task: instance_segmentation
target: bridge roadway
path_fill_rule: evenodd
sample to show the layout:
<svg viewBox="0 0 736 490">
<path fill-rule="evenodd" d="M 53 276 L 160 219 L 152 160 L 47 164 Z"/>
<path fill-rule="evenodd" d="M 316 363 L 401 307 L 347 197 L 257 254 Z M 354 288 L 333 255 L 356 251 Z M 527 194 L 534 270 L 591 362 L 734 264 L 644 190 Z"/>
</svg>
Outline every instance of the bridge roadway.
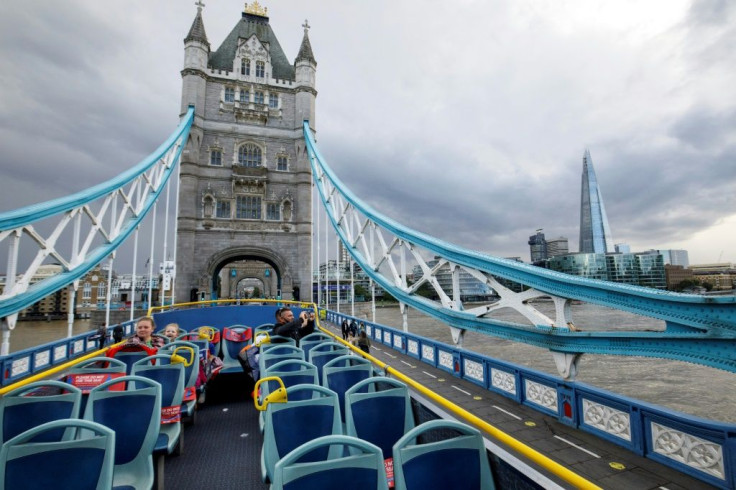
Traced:
<svg viewBox="0 0 736 490">
<path fill-rule="evenodd" d="M 628 490 L 645 489 L 681 490 L 710 489 L 714 487 L 586 432 L 565 425 L 553 418 L 465 380 L 454 377 L 448 373 L 387 347 L 372 340 L 371 355 L 410 377 L 443 397 L 594 483 L 605 489 Z M 340 336 L 339 326 L 323 320 L 321 326 L 328 326 L 336 335 Z M 525 461 L 530 465 L 547 474 L 530 461 Z M 560 482 L 561 487 L 570 486 Z"/>
</svg>

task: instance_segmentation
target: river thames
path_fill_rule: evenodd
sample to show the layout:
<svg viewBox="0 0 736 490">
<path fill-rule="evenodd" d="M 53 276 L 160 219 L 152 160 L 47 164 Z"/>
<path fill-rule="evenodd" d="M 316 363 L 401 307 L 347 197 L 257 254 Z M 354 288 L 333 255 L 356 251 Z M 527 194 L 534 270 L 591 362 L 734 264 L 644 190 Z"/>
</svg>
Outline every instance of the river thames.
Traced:
<svg viewBox="0 0 736 490">
<path fill-rule="evenodd" d="M 586 355 L 580 359 L 576 381 L 682 412 L 713 420 L 736 423 L 736 374 L 702 366 L 673 360 L 624 356 Z M 463 345 L 465 349 L 555 375 L 557 371 L 549 351 L 524 344 L 467 331 Z M 584 330 L 623 330 L 664 329 L 663 322 L 589 304 L 572 305 L 575 326 Z M 66 336 L 68 324 L 64 321 L 19 322 L 11 337 L 11 352 L 16 351 Z M 408 318 L 409 332 L 452 344 L 449 327 L 416 311 L 410 309 Z M 401 329 L 402 321 L 398 306 L 376 308 L 376 322 Z M 73 333 L 92 332 L 95 328 L 89 320 L 76 320 Z M 514 312 L 505 313 L 501 310 L 494 318 L 509 321 L 521 321 L 519 315 Z M 356 315 L 370 320 L 370 306 L 364 304 L 356 308 Z M 536 307 L 545 314 L 553 316 L 552 303 L 537 303 Z M 350 313 L 350 305 L 341 304 L 342 313 Z"/>
</svg>

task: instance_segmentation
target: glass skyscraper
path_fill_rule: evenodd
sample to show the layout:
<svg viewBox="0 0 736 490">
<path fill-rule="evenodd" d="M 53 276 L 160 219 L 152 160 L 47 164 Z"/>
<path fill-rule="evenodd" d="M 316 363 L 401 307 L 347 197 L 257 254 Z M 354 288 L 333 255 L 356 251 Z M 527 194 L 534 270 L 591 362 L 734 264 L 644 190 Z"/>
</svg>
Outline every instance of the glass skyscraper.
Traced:
<svg viewBox="0 0 736 490">
<path fill-rule="evenodd" d="M 589 150 L 586 148 L 583 159 L 583 166 L 581 194 L 580 228 L 579 253 L 610 253 L 615 251 L 608 221 Z"/>
</svg>

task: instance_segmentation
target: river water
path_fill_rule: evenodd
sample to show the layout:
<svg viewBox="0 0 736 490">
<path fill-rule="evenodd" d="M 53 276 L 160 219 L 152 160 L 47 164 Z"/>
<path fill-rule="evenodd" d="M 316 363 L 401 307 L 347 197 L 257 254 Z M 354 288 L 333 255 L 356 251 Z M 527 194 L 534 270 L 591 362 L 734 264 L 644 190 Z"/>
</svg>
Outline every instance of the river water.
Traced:
<svg viewBox="0 0 736 490">
<path fill-rule="evenodd" d="M 586 355 L 579 361 L 577 381 L 637 399 L 708 419 L 736 423 L 736 374 L 703 366 L 672 360 L 624 356 Z M 524 344 L 467 331 L 463 344 L 466 349 L 556 375 L 557 371 L 549 351 Z M 663 322 L 589 304 L 571 305 L 575 326 L 584 330 L 621 330 L 664 329 Z M 40 322 L 19 322 L 11 336 L 11 352 L 17 351 L 66 336 L 68 324 L 64 321 Z M 408 322 L 410 332 L 452 344 L 449 327 L 414 310 L 409 310 Z M 376 308 L 376 322 L 400 329 L 403 321 L 397 306 Z M 501 310 L 493 317 L 501 320 L 523 322 L 518 313 Z M 74 334 L 95 330 L 89 320 L 77 320 L 74 324 Z M 536 303 L 537 309 L 554 318 L 552 303 Z M 356 311 L 356 315 L 370 319 L 370 306 L 362 305 Z M 341 311 L 349 314 L 351 306 L 342 304 Z"/>
</svg>

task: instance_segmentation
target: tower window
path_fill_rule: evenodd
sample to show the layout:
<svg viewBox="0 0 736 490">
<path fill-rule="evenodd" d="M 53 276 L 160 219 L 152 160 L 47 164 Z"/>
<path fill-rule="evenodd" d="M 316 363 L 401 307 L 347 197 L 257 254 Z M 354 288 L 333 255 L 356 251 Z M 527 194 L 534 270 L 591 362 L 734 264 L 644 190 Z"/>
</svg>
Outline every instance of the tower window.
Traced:
<svg viewBox="0 0 736 490">
<path fill-rule="evenodd" d="M 250 61 L 248 58 L 244 58 L 242 59 L 241 60 L 241 74 L 244 75 L 250 75 Z"/>
<path fill-rule="evenodd" d="M 222 200 L 218 200 L 216 206 L 216 218 L 225 218 L 229 219 L 231 216 L 231 205 L 230 201 Z"/>
<path fill-rule="evenodd" d="M 265 62 L 261 61 L 257 61 L 256 64 L 256 77 L 261 78 L 265 77 Z"/>
<path fill-rule="evenodd" d="M 260 148 L 253 144 L 248 143 L 240 147 L 238 153 L 238 163 L 243 166 L 248 167 L 257 167 L 261 166 L 262 157 L 262 153 Z"/>
<path fill-rule="evenodd" d="M 261 198 L 254 196 L 238 196 L 236 202 L 236 218 L 241 219 L 261 219 Z"/>
<path fill-rule="evenodd" d="M 279 203 L 267 203 L 267 220 L 271 220 L 278 221 L 280 220 L 280 207 Z"/>
<path fill-rule="evenodd" d="M 234 102 L 234 93 L 235 93 L 234 89 L 230 87 L 226 87 L 224 97 L 225 95 L 225 102 Z"/>
<path fill-rule="evenodd" d="M 257 104 L 263 104 L 264 102 L 264 93 L 259 91 L 256 91 L 254 94 L 254 102 Z"/>
<path fill-rule="evenodd" d="M 216 150 L 211 150 L 210 155 L 210 165 L 217 166 L 221 166 L 222 164 L 222 151 L 218 149 L 214 149 Z"/>
<path fill-rule="evenodd" d="M 288 161 L 286 156 L 281 155 L 277 157 L 277 170 L 282 171 L 287 171 L 288 169 Z"/>
<path fill-rule="evenodd" d="M 278 108 L 279 100 L 278 95 L 274 94 L 270 94 L 269 97 L 269 107 L 274 109 Z"/>
<path fill-rule="evenodd" d="M 249 91 L 245 90 L 246 89 L 241 89 L 240 92 L 240 102 L 246 103 L 249 102 L 250 95 Z"/>
</svg>

